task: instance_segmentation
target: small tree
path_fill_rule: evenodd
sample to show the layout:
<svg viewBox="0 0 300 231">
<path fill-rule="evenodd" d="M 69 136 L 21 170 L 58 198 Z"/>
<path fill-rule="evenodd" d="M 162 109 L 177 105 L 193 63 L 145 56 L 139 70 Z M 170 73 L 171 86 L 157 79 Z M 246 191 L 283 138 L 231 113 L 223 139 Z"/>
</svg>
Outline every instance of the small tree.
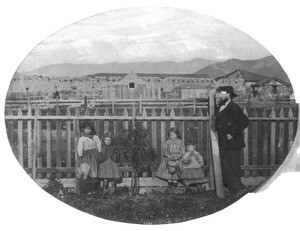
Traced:
<svg viewBox="0 0 300 231">
<path fill-rule="evenodd" d="M 132 178 L 131 189 L 133 193 L 138 193 L 140 185 L 139 184 L 139 174 L 153 165 L 156 157 L 155 152 L 153 152 L 153 149 L 149 148 L 147 142 L 147 132 L 143 125 L 141 121 L 134 120 L 134 126 L 129 127 L 129 130 L 125 130 L 117 137 L 116 142 L 119 152 L 122 156 L 124 161 L 128 165 L 133 167 L 133 174 Z"/>
</svg>

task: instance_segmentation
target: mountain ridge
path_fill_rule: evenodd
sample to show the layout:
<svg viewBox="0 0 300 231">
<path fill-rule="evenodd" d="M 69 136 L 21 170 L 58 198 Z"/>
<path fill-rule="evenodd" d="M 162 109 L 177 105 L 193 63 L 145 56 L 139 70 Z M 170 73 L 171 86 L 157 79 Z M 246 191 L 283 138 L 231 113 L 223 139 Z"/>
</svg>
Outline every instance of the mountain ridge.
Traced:
<svg viewBox="0 0 300 231">
<path fill-rule="evenodd" d="M 257 74 L 265 76 L 272 78 L 277 78 L 289 83 L 290 83 L 289 79 L 287 75 L 284 71 L 279 63 L 274 56 L 267 56 L 260 59 L 251 60 L 247 60 L 231 59 L 221 62 L 214 63 L 207 66 L 201 69 L 193 74 L 208 74 L 211 78 L 215 78 L 226 75 L 238 69 L 240 69 Z"/>
<path fill-rule="evenodd" d="M 99 73 L 128 73 L 132 71 L 136 73 L 163 74 L 192 74 L 198 70 L 206 66 L 215 62 L 215 61 L 197 58 L 189 61 L 179 62 L 168 61 L 162 62 L 132 62 L 124 63 L 114 62 L 102 64 L 74 64 L 70 63 L 58 64 L 54 64 L 39 68 L 33 71 L 27 72 L 23 72 L 22 75 L 29 76 L 33 75 L 49 77 L 77 77 L 91 75 Z"/>
</svg>

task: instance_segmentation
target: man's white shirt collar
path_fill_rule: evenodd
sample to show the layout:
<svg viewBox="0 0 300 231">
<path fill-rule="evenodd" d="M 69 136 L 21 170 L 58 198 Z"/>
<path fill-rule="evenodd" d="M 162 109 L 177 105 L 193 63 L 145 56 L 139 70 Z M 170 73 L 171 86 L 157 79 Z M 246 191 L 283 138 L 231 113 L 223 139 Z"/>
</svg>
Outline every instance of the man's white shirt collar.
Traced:
<svg viewBox="0 0 300 231">
<path fill-rule="evenodd" d="M 221 106 L 219 112 L 223 110 L 224 110 L 231 100 L 228 100 L 225 104 Z"/>
</svg>

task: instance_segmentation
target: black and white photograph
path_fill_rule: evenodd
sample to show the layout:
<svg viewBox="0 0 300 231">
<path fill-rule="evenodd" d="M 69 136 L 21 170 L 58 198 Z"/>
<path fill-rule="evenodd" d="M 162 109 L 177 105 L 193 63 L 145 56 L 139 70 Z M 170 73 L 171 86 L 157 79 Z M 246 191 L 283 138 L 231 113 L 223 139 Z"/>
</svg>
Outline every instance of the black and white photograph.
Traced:
<svg viewBox="0 0 300 231">
<path fill-rule="evenodd" d="M 299 111 L 295 75 L 292 79 L 277 57 L 268 46 L 223 19 L 201 13 L 201 8 L 189 8 L 173 6 L 150 6 L 128 5 L 128 7 L 110 7 L 106 11 L 102 9 L 58 27 L 27 49 L 19 63 L 14 63 L 14 70 L 8 78 L 3 100 L 3 136 L 9 148 L 4 154 L 13 158 L 21 176 L 32 184 L 32 190 L 40 189 L 41 198 L 36 198 L 38 204 L 44 203 L 42 197 L 64 206 L 79 216 L 91 216 L 97 222 L 154 226 L 166 224 L 180 225 L 197 221 L 197 225 L 201 226 L 201 220 L 229 209 L 247 198 L 267 191 L 283 172 L 299 172 L 299 143 L 298 124 Z M 49 222 L 53 228 L 56 221 L 48 216 Z M 271 207 L 281 202 L 277 197 Z M 40 210 L 31 212 L 33 218 L 35 213 L 44 213 Z M 260 209 L 261 203 L 257 203 L 255 212 Z M 250 224 L 255 225 L 255 221 L 248 217 Z M 266 219 L 272 220 L 272 216 L 266 214 Z M 10 178 L 9 170 L 4 177 Z M 83 222 L 76 228 L 85 227 Z M 66 217 L 66 222 L 75 222 Z M 18 194 L 22 197 L 22 186 Z M 3 190 L 11 190 L 3 185 Z"/>
</svg>

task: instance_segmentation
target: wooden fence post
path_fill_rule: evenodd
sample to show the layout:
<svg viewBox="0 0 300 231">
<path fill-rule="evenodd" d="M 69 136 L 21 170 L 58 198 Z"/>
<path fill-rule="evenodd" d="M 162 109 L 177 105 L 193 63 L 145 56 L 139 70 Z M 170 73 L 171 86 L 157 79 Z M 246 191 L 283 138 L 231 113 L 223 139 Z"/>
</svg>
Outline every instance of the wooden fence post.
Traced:
<svg viewBox="0 0 300 231">
<path fill-rule="evenodd" d="M 258 144 L 257 140 L 258 132 L 257 134 L 258 129 L 258 125 L 257 127 L 258 122 L 254 120 L 252 123 L 252 155 L 252 165 L 257 165 L 257 153 L 258 149 L 257 148 Z M 252 171 L 252 176 L 256 177 L 257 175 L 257 171 L 258 170 L 254 169 Z M 253 117 L 256 118 L 257 116 L 257 112 L 255 108 L 253 108 Z"/>
<path fill-rule="evenodd" d="M 56 120 L 56 167 L 61 167 L 62 156 L 61 141 L 61 122 L 60 120 Z M 60 110 L 58 105 L 57 104 L 56 112 L 56 116 L 60 116 L 61 115 Z M 57 173 L 56 176 L 59 180 L 61 177 L 61 173 Z"/>
<path fill-rule="evenodd" d="M 140 95 L 139 104 L 139 114 L 143 113 L 142 112 L 142 95 Z"/>
<path fill-rule="evenodd" d="M 36 172 L 37 173 L 36 169 L 37 165 L 36 167 L 37 161 L 37 121 L 38 121 L 37 119 L 38 115 L 37 111 L 37 107 L 36 106 L 35 111 L 34 123 L 33 138 L 33 147 L 32 164 L 32 177 L 35 182 L 37 177 L 37 176 Z"/>
<path fill-rule="evenodd" d="M 12 151 L 14 151 L 14 127 L 13 125 L 14 121 L 12 120 L 13 121 L 8 121 L 7 124 L 7 134 L 8 138 Z M 14 115 L 13 114 L 13 112 L 11 108 L 9 108 L 8 111 L 7 115 L 10 116 Z M 15 156 L 15 153 L 14 154 Z"/>
<path fill-rule="evenodd" d="M 101 139 L 100 130 L 100 122 L 98 118 L 94 123 L 95 129 L 97 134 Z M 100 111 L 97 107 L 94 114 L 95 117 L 100 116 Z"/>
<path fill-rule="evenodd" d="M 263 128 L 263 165 L 267 165 L 268 163 L 268 140 L 269 136 L 267 130 L 268 132 L 268 121 L 265 121 Z M 265 108 L 264 107 L 263 113 L 263 117 L 265 118 L 267 117 L 267 113 Z M 265 173 L 267 176 L 269 171 L 267 169 L 265 172 Z"/>
<path fill-rule="evenodd" d="M 211 128 L 210 130 L 212 147 L 213 163 L 215 177 L 216 191 L 218 197 L 223 198 L 224 198 L 224 192 L 222 176 L 221 165 L 220 159 L 218 142 L 216 134 Z M 215 122 L 213 121 L 215 114 L 215 104 L 214 91 L 210 91 L 209 98 L 209 105 L 210 119 L 211 123 Z"/>
<path fill-rule="evenodd" d="M 291 120 L 288 123 L 288 138 L 289 152 L 291 147 L 292 146 L 294 134 L 293 125 L 294 122 Z M 290 106 L 289 113 L 288 117 L 291 119 L 293 119 L 294 117 L 293 112 L 291 107 Z"/>
<path fill-rule="evenodd" d="M 24 162 L 23 151 L 23 122 L 24 121 L 20 120 L 18 122 L 18 160 L 21 166 L 23 167 L 24 163 L 22 162 Z M 22 116 L 22 114 L 23 116 L 22 111 L 20 107 L 18 111 L 18 116 Z"/>
<path fill-rule="evenodd" d="M 207 162 L 209 169 L 208 173 L 209 181 L 209 185 L 211 190 L 215 190 L 215 179 L 214 174 L 213 157 L 213 153 L 211 140 L 210 127 L 210 121 L 206 122 L 206 131 L 207 145 Z"/>
<path fill-rule="evenodd" d="M 188 129 L 187 134 L 188 141 L 189 140 L 193 142 L 196 137 L 195 137 L 193 133 L 194 129 L 194 121 L 188 121 L 187 124 Z M 193 109 L 190 109 L 189 115 L 187 116 L 192 117 L 193 117 Z"/>
<path fill-rule="evenodd" d="M 135 102 L 133 98 L 132 111 L 132 127 L 134 130 L 135 126 L 136 113 Z"/>
<path fill-rule="evenodd" d="M 175 117 L 175 113 L 173 108 L 172 108 L 170 113 L 170 117 L 173 118 Z M 175 127 L 175 121 L 173 120 L 170 121 L 170 125 L 171 129 L 173 127 Z"/>
<path fill-rule="evenodd" d="M 27 122 L 27 139 L 28 155 L 28 168 L 32 168 L 32 121 L 30 118 Z M 28 111 L 27 116 L 30 117 L 32 116 L 32 113 L 31 104 L 28 104 Z M 28 174 L 32 177 L 32 173 Z"/>
<path fill-rule="evenodd" d="M 84 115 L 86 116 L 90 116 L 90 112 L 88 108 L 86 108 L 85 111 Z"/>
<path fill-rule="evenodd" d="M 161 149 L 160 147 L 161 156 L 160 156 L 162 159 L 162 151 L 167 138 L 166 126 L 166 122 L 165 120 L 161 120 L 160 125 L 161 123 L 161 131 L 160 129 L 161 133 L 160 137 L 161 143 Z M 162 117 L 166 117 L 166 112 L 164 108 L 162 108 L 160 115 Z"/>
<path fill-rule="evenodd" d="M 42 155 L 41 151 L 42 147 L 42 122 L 37 120 L 36 131 L 36 141 L 37 159 L 37 168 L 41 168 L 42 166 Z M 38 118 L 41 114 L 41 110 L 36 106 L 35 112 L 36 114 L 36 118 Z M 40 179 L 42 178 L 42 174 L 41 173 L 37 173 L 37 178 Z"/>
<path fill-rule="evenodd" d="M 151 126 L 152 140 L 151 138 L 152 142 L 152 147 L 156 152 L 157 150 L 157 135 L 156 131 L 157 129 L 157 122 L 154 120 L 152 120 L 151 122 Z M 153 108 L 151 113 L 151 117 L 156 117 L 156 113 L 154 108 Z"/>
<path fill-rule="evenodd" d="M 198 149 L 199 153 L 203 155 L 204 151 L 203 139 L 204 139 L 203 122 L 202 120 L 198 120 L 198 127 L 197 125 L 198 131 L 197 130 L 198 134 L 198 143 L 197 141 Z M 199 117 L 203 117 L 203 113 L 201 109 L 202 108 L 199 108 L 198 115 Z M 206 154 L 206 159 L 205 159 L 207 163 L 207 156 Z"/>
<path fill-rule="evenodd" d="M 165 120 L 161 120 L 161 151 L 163 148 L 164 144 L 166 140 L 166 122 Z M 162 108 L 161 115 L 161 117 L 165 117 L 166 115 L 164 108 Z M 162 152 L 161 154 L 161 160 L 162 158 Z"/>
<path fill-rule="evenodd" d="M 284 121 L 280 121 L 279 124 L 279 136 L 278 147 L 279 151 L 278 160 L 278 164 L 281 165 L 284 160 L 287 153 L 284 153 Z M 283 119 L 285 117 L 284 115 L 284 111 L 282 107 L 280 111 L 279 117 Z"/>
<path fill-rule="evenodd" d="M 104 133 L 107 133 L 109 130 L 109 120 L 106 120 L 104 123 Z M 108 109 L 106 109 L 104 115 L 105 116 L 109 116 L 109 112 Z"/>
<path fill-rule="evenodd" d="M 72 121 L 68 120 L 66 122 L 66 167 L 71 167 L 71 122 Z M 66 114 L 67 116 L 71 116 L 70 108 L 67 108 L 67 112 Z M 67 173 L 66 177 L 69 178 L 71 178 L 71 173 Z"/>
<path fill-rule="evenodd" d="M 114 120 L 113 123 L 113 132 L 116 137 L 118 129 L 118 124 L 119 124 L 117 120 Z M 116 110 L 115 107 L 113 111 L 112 109 L 112 115 L 115 116 L 116 116 Z"/>
<path fill-rule="evenodd" d="M 128 121 L 124 120 L 123 123 L 123 128 L 124 130 L 128 130 L 129 126 L 128 125 Z M 128 112 L 126 108 L 125 107 L 123 114 L 124 117 L 128 117 Z"/>
<path fill-rule="evenodd" d="M 182 140 L 185 144 L 185 123 L 183 120 L 179 122 L 179 128 L 182 138 Z M 179 117 L 184 117 L 184 114 L 182 108 L 181 108 L 179 113 Z"/>
<path fill-rule="evenodd" d="M 193 114 L 197 113 L 196 112 L 196 98 L 193 98 Z"/>
<path fill-rule="evenodd" d="M 75 163 L 77 163 L 78 157 L 78 153 L 77 148 L 78 140 L 80 136 L 80 128 L 79 119 L 74 119 L 73 123 L 74 127 L 73 126 L 74 132 L 74 138 L 75 154 Z M 80 116 L 80 112 L 78 107 L 77 109 L 76 107 L 75 118 Z"/>
<path fill-rule="evenodd" d="M 147 117 L 147 113 L 145 109 L 145 107 L 142 112 L 142 117 L 146 118 Z M 143 121 L 142 127 L 143 126 L 147 131 L 147 120 Z"/>
<path fill-rule="evenodd" d="M 248 167 L 249 165 L 249 136 L 248 127 L 244 130 L 244 134 L 245 148 L 243 149 L 244 165 L 244 166 Z M 250 174 L 250 171 L 249 170 L 245 170 L 244 173 L 244 177 L 248 178 Z M 248 116 L 248 112 L 246 108 L 244 108 L 244 113 L 247 117 Z"/>
<path fill-rule="evenodd" d="M 115 110 L 115 97 L 112 101 L 112 112 L 116 111 Z"/>
<path fill-rule="evenodd" d="M 46 125 L 46 135 L 47 133 L 46 137 L 47 143 L 46 145 L 47 149 L 47 167 L 50 168 L 52 167 L 52 135 L 51 120 L 47 120 Z M 52 173 L 47 173 L 47 178 L 50 178 L 51 174 Z M 50 112 L 52 111 L 48 110 L 47 115 L 50 116 Z"/>
</svg>

